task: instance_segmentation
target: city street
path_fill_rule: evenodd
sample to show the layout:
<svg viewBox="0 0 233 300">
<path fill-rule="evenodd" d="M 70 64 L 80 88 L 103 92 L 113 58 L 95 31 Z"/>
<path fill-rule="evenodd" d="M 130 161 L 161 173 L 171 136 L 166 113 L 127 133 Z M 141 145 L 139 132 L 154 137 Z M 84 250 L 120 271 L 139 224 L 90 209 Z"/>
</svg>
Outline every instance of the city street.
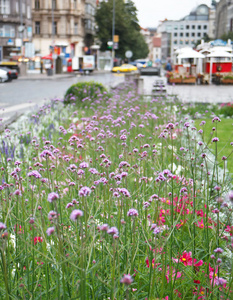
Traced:
<svg viewBox="0 0 233 300">
<path fill-rule="evenodd" d="M 170 94 L 177 95 L 179 99 L 183 102 L 190 102 L 213 103 L 218 103 L 233 102 L 233 85 L 194 85 L 184 84 L 182 85 L 166 85 L 167 93 Z M 144 80 L 144 94 L 151 94 L 153 84 L 158 77 L 156 76 L 141 76 Z M 165 82 L 167 80 L 164 78 Z"/>
<path fill-rule="evenodd" d="M 79 81 L 88 81 L 92 80 L 103 83 L 107 87 L 113 86 L 119 83 L 124 81 L 124 75 L 121 75 L 109 73 L 98 73 L 93 75 L 81 76 L 76 76 L 67 78 L 59 79 L 50 79 L 43 78 L 43 80 L 24 80 L 18 79 L 11 82 L 3 83 L 0 84 L 0 118 L 3 118 L 4 120 L 8 119 L 16 114 L 20 114 L 25 111 L 34 110 L 38 107 L 42 106 L 44 102 L 50 99 L 55 98 L 62 98 L 69 87 L 73 84 Z"/>
<path fill-rule="evenodd" d="M 69 86 L 79 81 L 87 81 L 92 80 L 100 82 L 109 88 L 110 87 L 124 81 L 124 74 L 101 73 L 97 73 L 86 76 L 77 76 L 60 79 L 54 78 L 51 81 L 51 77 L 46 80 L 46 77 L 40 80 L 15 80 L 9 83 L 4 83 L 0 84 L 0 117 L 5 121 L 14 116 L 22 114 L 23 112 L 35 110 L 48 100 L 54 98 L 62 98 Z M 168 94 L 177 95 L 180 100 L 184 102 L 197 102 L 216 103 L 233 102 L 233 86 L 229 85 L 180 85 L 166 85 Z M 151 94 L 154 81 L 160 77 L 157 76 L 141 76 L 144 80 L 144 94 Z"/>
</svg>

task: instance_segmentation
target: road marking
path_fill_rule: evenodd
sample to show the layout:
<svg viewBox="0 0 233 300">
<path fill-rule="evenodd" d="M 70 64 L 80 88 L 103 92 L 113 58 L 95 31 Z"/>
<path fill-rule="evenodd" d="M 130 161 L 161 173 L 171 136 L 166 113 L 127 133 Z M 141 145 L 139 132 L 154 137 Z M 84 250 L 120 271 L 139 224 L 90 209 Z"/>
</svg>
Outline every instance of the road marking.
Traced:
<svg viewBox="0 0 233 300">
<path fill-rule="evenodd" d="M 0 110 L 0 115 L 7 113 L 16 111 L 16 112 L 27 108 L 34 107 L 38 104 L 35 103 L 25 103 L 21 104 L 13 106 L 7 107 L 3 109 Z M 0 105 L 2 105 L 1 103 Z"/>
</svg>

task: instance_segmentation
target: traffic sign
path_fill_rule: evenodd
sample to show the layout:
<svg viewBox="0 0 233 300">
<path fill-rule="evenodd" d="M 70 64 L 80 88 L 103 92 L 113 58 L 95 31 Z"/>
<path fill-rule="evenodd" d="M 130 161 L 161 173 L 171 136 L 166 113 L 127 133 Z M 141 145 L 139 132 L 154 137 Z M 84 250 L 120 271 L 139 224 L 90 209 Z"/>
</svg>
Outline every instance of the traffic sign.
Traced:
<svg viewBox="0 0 233 300">
<path fill-rule="evenodd" d="M 128 58 L 131 58 L 133 56 L 133 52 L 130 50 L 129 50 L 125 52 L 125 56 Z"/>
</svg>

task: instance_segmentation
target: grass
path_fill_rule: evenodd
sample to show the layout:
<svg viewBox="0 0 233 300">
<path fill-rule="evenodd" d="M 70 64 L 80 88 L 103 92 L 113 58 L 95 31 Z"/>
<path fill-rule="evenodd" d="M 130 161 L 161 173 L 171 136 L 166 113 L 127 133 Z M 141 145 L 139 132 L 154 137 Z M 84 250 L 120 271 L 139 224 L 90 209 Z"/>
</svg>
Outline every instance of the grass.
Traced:
<svg viewBox="0 0 233 300">
<path fill-rule="evenodd" d="M 37 113 L 18 123 L 15 129 L 7 129 L 1 137 L 0 152 L 1 167 L 0 208 L 0 299 L 62 300 L 66 299 L 135 300 L 169 300 L 232 300 L 233 280 L 232 260 L 233 256 L 231 237 L 233 225 L 231 205 L 229 199 L 233 198 L 231 194 L 232 180 L 218 168 L 218 158 L 226 153 L 220 149 L 219 143 L 208 143 L 208 134 L 212 126 L 209 121 L 204 127 L 204 141 L 207 145 L 201 145 L 203 136 L 194 129 L 189 116 L 181 115 L 182 104 L 174 99 L 157 97 L 146 102 L 134 92 L 135 88 L 131 83 L 113 91 L 111 98 L 107 93 L 90 95 L 89 100 L 80 107 L 78 98 L 68 105 L 56 100 L 43 106 Z M 220 140 L 231 135 L 220 131 L 225 121 L 218 123 L 217 135 Z M 87 85 L 85 94 L 90 92 Z"/>
<path fill-rule="evenodd" d="M 219 137 L 219 142 L 217 143 L 218 149 L 218 161 L 221 167 L 223 168 L 223 164 L 222 157 L 224 156 L 228 157 L 229 155 L 229 159 L 227 159 L 227 168 L 231 174 L 232 172 L 233 174 L 233 157 L 231 154 L 233 150 L 233 146 L 229 143 L 233 142 L 233 119 L 229 119 L 221 118 L 221 122 L 218 122 L 217 127 L 212 122 L 212 118 L 210 119 L 205 119 L 206 123 L 203 127 L 199 125 L 201 121 L 199 118 L 199 120 L 195 120 L 195 125 L 197 129 L 197 130 L 202 129 L 204 134 L 204 141 L 208 146 L 212 152 L 213 154 L 215 150 L 215 144 L 211 143 L 212 139 L 215 135 Z M 213 127 L 217 128 L 217 132 L 212 130 Z"/>
</svg>

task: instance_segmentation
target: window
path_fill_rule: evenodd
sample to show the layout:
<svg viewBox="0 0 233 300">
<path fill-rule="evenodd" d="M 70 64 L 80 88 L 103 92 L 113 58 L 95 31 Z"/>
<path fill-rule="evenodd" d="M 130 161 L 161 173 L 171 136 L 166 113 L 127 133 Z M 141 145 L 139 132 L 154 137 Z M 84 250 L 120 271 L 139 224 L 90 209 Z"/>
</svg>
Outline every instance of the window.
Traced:
<svg viewBox="0 0 233 300">
<path fill-rule="evenodd" d="M 53 22 L 52 30 L 52 34 L 55 35 L 57 34 L 57 22 Z"/>
<path fill-rule="evenodd" d="M 25 3 L 22 3 L 22 13 L 25 14 L 26 12 L 26 10 Z"/>
<path fill-rule="evenodd" d="M 183 40 L 180 40 L 180 44 L 182 45 L 183 44 Z"/>
<path fill-rule="evenodd" d="M 204 25 L 203 28 L 204 29 L 206 30 L 207 29 L 207 25 Z"/>
<path fill-rule="evenodd" d="M 189 43 L 188 39 L 187 41 L 186 39 L 185 44 L 188 45 Z"/>
<path fill-rule="evenodd" d="M 195 29 L 195 25 L 192 25 L 192 29 Z"/>
<path fill-rule="evenodd" d="M 174 27 L 174 30 L 177 30 L 178 28 L 178 26 L 176 24 Z"/>
<path fill-rule="evenodd" d="M 201 37 L 201 33 L 199 31 L 197 34 L 198 37 Z"/>
<path fill-rule="evenodd" d="M 0 37 L 15 37 L 15 28 L 13 26 L 9 25 L 2 25 L 4 26 L 0 27 Z"/>
<path fill-rule="evenodd" d="M 56 0 L 52 0 L 52 7 L 53 9 L 57 9 L 57 1 Z"/>
<path fill-rule="evenodd" d="M 8 0 L 0 0 L 0 14 L 10 14 L 10 1 Z"/>
<path fill-rule="evenodd" d="M 183 37 L 183 33 L 180 33 L 180 37 Z"/>
<path fill-rule="evenodd" d="M 40 8 L 40 0 L 35 0 L 35 10 L 39 10 Z"/>
<path fill-rule="evenodd" d="M 174 33 L 174 36 L 177 37 L 177 33 L 178 32 Z"/>
<path fill-rule="evenodd" d="M 189 37 L 189 33 L 186 33 L 186 37 Z"/>
<path fill-rule="evenodd" d="M 200 30 L 201 29 L 201 25 L 198 25 L 198 29 Z"/>
<path fill-rule="evenodd" d="M 41 22 L 37 21 L 35 23 L 35 34 L 38 34 L 39 36 L 40 32 L 40 23 Z"/>
<path fill-rule="evenodd" d="M 184 26 L 182 25 L 180 25 L 180 29 L 183 30 L 184 28 Z"/>
<path fill-rule="evenodd" d="M 87 19 L 85 25 L 85 29 L 92 29 L 92 21 L 89 19 Z"/>
<path fill-rule="evenodd" d="M 177 40 L 174 40 L 174 44 L 177 44 Z"/>
<path fill-rule="evenodd" d="M 195 33 L 193 31 L 192 36 L 193 37 L 195 37 Z"/>
<path fill-rule="evenodd" d="M 78 23 L 74 23 L 74 34 L 77 35 L 78 33 Z"/>
<path fill-rule="evenodd" d="M 27 18 L 30 19 L 31 19 L 31 10 L 29 4 L 27 7 Z"/>
<path fill-rule="evenodd" d="M 186 25 L 186 29 L 189 29 L 190 26 L 188 25 Z"/>
</svg>

